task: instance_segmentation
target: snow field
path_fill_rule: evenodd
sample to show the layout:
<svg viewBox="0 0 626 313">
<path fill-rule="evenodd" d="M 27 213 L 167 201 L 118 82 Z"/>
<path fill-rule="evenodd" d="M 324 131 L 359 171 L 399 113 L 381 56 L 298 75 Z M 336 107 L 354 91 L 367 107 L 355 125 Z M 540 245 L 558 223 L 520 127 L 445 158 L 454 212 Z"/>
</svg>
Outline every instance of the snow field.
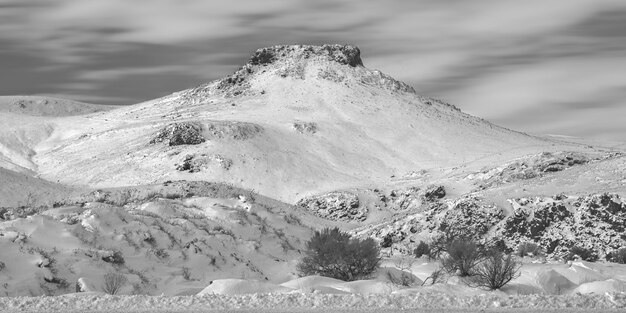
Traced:
<svg viewBox="0 0 626 313">
<path fill-rule="evenodd" d="M 48 297 L 22 297 L 0 298 L 0 311 L 56 311 L 79 310 L 99 311 L 130 310 L 184 310 L 217 309 L 273 309 L 306 308 L 318 309 L 331 308 L 358 309 L 371 309 L 375 308 L 398 309 L 473 308 L 477 309 L 496 308 L 553 309 L 613 309 L 626 308 L 626 294 L 609 293 L 605 294 L 573 295 L 511 295 L 507 296 L 500 293 L 492 293 L 470 296 L 456 296 L 439 292 L 418 291 L 399 294 L 327 294 L 316 292 L 309 293 L 300 291 L 294 291 L 287 293 L 259 293 L 232 295 L 218 294 L 208 294 L 193 296 L 112 296 L 99 293 L 85 293 Z"/>
</svg>

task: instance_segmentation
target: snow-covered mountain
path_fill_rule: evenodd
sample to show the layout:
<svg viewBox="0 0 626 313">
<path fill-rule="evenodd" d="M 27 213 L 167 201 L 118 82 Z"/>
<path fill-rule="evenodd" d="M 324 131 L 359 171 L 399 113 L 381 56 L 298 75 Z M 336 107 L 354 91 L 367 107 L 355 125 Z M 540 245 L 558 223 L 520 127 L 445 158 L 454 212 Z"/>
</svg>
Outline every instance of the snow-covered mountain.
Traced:
<svg viewBox="0 0 626 313">
<path fill-rule="evenodd" d="M 576 145 L 531 136 L 499 127 L 479 118 L 471 116 L 446 103 L 417 95 L 411 87 L 380 72 L 363 67 L 358 47 L 325 44 L 325 46 L 276 46 L 258 50 L 243 67 L 228 77 L 158 99 L 97 114 L 53 120 L 38 126 L 27 123 L 16 128 L 28 136 L 35 131 L 45 132 L 28 146 L 32 153 L 22 152 L 11 159 L 19 159 L 43 178 L 71 185 L 85 185 L 95 187 L 111 187 L 163 182 L 169 180 L 202 180 L 226 182 L 292 203 L 307 195 L 344 188 L 384 184 L 394 177 L 401 177 L 417 171 L 436 172 L 443 168 L 477 166 L 502 162 L 526 154 L 567 149 L 585 149 Z M 189 136 L 195 139 L 169 140 L 178 136 Z"/>
<path fill-rule="evenodd" d="M 172 294 L 196 293 L 217 278 L 252 278 L 281 283 L 295 277 L 295 265 L 312 230 L 331 225 L 380 240 L 390 235 L 394 243 L 385 253 L 410 253 L 420 240 L 429 241 L 443 232 L 466 232 L 486 241 L 501 240 L 512 250 L 523 240 L 550 246 L 549 257 L 560 258 L 574 241 L 596 247 L 601 258 L 626 242 L 618 234 L 626 209 L 620 198 L 626 196 L 626 158 L 621 147 L 606 148 L 529 135 L 503 128 L 463 112 L 449 104 L 416 94 L 413 88 L 378 71 L 365 68 L 357 47 L 338 45 L 310 46 L 271 46 L 256 51 L 247 63 L 230 76 L 152 101 L 114 108 L 34 98 L 0 100 L 0 227 L 0 277 L 5 284 L 0 292 L 9 295 L 61 294 L 76 290 L 101 290 L 103 274 L 110 271 L 122 272 L 129 281 L 123 293 Z M 613 232 L 603 237 L 591 230 L 599 225 Z"/>
</svg>

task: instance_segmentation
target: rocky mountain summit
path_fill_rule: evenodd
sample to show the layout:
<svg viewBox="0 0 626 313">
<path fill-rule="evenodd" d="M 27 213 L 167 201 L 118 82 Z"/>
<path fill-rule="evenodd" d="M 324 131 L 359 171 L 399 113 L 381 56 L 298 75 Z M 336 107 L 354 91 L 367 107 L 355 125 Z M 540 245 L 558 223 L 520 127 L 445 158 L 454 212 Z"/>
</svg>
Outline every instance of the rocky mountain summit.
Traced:
<svg viewBox="0 0 626 313">
<path fill-rule="evenodd" d="M 348 188 L 384 185 L 409 173 L 421 172 L 437 176 L 441 168 L 478 168 L 530 154 L 549 152 L 590 150 L 585 146 L 531 136 L 502 128 L 462 112 L 452 105 L 416 94 L 413 88 L 377 70 L 365 68 L 360 49 L 347 45 L 326 45 L 320 46 L 293 45 L 262 48 L 253 53 L 248 62 L 232 75 L 158 99 L 80 118 L 50 122 L 45 135 L 32 142 L 33 154 L 15 150 L 15 155 L 28 160 L 29 166 L 45 179 L 74 186 L 109 187 L 156 183 L 170 180 L 217 181 L 229 183 L 292 203 L 307 197 Z M 228 160 L 228 166 L 195 166 L 198 170 L 181 170 L 179 165 L 190 161 L 187 156 L 204 156 Z M 25 131 L 3 134 L 7 141 L 31 142 L 26 136 L 42 125 L 33 121 L 14 126 Z"/>
</svg>

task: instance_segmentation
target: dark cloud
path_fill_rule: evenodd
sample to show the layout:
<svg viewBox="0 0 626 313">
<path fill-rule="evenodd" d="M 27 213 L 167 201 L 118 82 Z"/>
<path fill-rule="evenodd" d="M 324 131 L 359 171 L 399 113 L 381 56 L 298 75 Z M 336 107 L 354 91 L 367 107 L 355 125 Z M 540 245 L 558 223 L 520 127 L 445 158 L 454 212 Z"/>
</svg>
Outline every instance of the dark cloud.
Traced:
<svg viewBox="0 0 626 313">
<path fill-rule="evenodd" d="M 626 10 L 622 10 L 616 9 L 617 10 L 604 11 L 594 14 L 573 27 L 572 26 L 571 33 L 580 36 L 599 37 L 607 37 L 613 40 L 619 40 L 620 37 L 626 37 Z"/>
</svg>

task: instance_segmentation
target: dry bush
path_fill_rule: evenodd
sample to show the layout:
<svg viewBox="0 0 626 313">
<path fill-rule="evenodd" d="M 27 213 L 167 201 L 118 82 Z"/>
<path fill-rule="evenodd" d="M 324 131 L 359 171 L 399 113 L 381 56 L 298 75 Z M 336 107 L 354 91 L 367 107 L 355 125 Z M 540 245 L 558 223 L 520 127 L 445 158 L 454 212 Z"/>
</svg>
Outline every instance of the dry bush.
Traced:
<svg viewBox="0 0 626 313">
<path fill-rule="evenodd" d="M 567 260 L 573 260 L 577 258 L 578 257 L 584 261 L 593 262 L 597 261 L 599 258 L 598 254 L 592 249 L 590 249 L 578 246 L 574 246 L 570 248 L 570 252 L 568 254 L 565 258 Z"/>
<path fill-rule="evenodd" d="M 606 258 L 608 261 L 617 263 L 622 264 L 626 264 L 626 248 L 622 248 L 618 250 L 610 253 L 608 253 Z"/>
<path fill-rule="evenodd" d="M 301 276 L 314 275 L 319 275 L 349 281 L 368 278 L 380 266 L 380 252 L 379 247 L 373 239 L 369 238 L 362 240 L 357 238 L 353 238 L 348 234 L 339 230 L 338 228 L 326 228 L 320 231 L 316 231 L 313 236 L 306 244 L 305 256 L 297 266 L 298 271 Z"/>
<path fill-rule="evenodd" d="M 103 289 L 107 294 L 114 295 L 127 283 L 127 278 L 123 274 L 115 272 L 109 272 L 104 275 L 104 285 Z"/>
<path fill-rule="evenodd" d="M 520 257 L 532 256 L 535 257 L 542 256 L 544 255 L 543 251 L 537 244 L 530 242 L 524 242 L 519 244 L 516 251 L 516 255 Z"/>
<path fill-rule="evenodd" d="M 428 281 L 430 278 L 430 284 L 433 285 L 437 283 L 443 282 L 445 279 L 445 275 L 444 270 L 443 268 L 439 268 L 430 273 L 432 274 L 423 280 L 422 285 L 423 287 Z"/>
<path fill-rule="evenodd" d="M 430 258 L 431 251 L 430 246 L 426 243 L 424 241 L 420 241 L 420 242 L 413 252 L 414 252 L 414 256 L 417 258 L 419 258 L 423 256 L 429 256 Z"/>
<path fill-rule="evenodd" d="M 394 266 L 402 272 L 398 276 L 389 271 L 386 272 L 386 275 L 390 282 L 394 284 L 407 287 L 415 285 L 416 281 L 416 277 L 412 274 L 412 267 L 414 263 L 413 259 L 406 258 L 402 258 L 394 261 Z"/>
<path fill-rule="evenodd" d="M 482 261 L 483 256 L 476 242 L 472 240 L 460 239 L 456 239 L 451 242 L 446 249 L 447 255 L 441 259 L 442 267 L 450 274 L 462 277 L 473 276 L 475 267 Z"/>
<path fill-rule="evenodd" d="M 491 290 L 499 289 L 508 283 L 513 279 L 519 277 L 520 273 L 519 272 L 521 265 L 511 254 L 506 255 L 502 252 L 498 251 L 491 251 L 486 257 L 483 262 L 478 265 L 473 271 L 473 275 L 471 279 L 472 284 L 478 287 L 485 287 Z"/>
</svg>

